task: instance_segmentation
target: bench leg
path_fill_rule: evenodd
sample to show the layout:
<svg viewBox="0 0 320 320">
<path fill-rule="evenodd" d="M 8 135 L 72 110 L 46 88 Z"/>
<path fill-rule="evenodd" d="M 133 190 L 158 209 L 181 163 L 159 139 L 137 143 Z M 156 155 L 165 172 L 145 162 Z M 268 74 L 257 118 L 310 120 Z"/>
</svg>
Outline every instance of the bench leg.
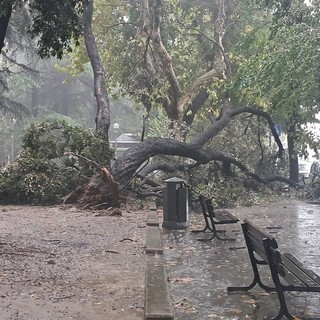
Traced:
<svg viewBox="0 0 320 320">
<path fill-rule="evenodd" d="M 261 288 L 268 292 L 275 292 L 276 290 L 276 288 L 265 285 L 262 281 L 260 277 L 259 272 L 256 265 L 252 265 L 253 270 L 254 272 L 254 276 L 253 280 L 251 284 L 247 286 L 237 287 L 227 287 L 227 291 L 230 292 L 243 291 L 247 291 L 253 288 L 254 286 L 258 284 Z"/>
<path fill-rule="evenodd" d="M 226 230 L 216 230 L 214 223 L 212 229 L 213 230 L 211 230 L 213 234 L 210 238 L 201 238 L 196 240 L 201 241 L 210 241 L 215 238 L 222 241 L 236 241 L 236 239 L 235 238 L 231 238 L 226 235 L 223 237 L 222 237 L 218 234 L 221 233 L 225 234 L 226 232 Z"/>
<path fill-rule="evenodd" d="M 217 240 L 228 241 L 236 241 L 236 239 L 232 238 L 231 238 L 226 235 L 223 237 L 222 237 L 218 234 L 226 234 L 226 230 L 217 230 L 215 226 L 215 224 L 211 217 L 208 217 L 210 218 L 211 226 L 210 225 L 208 218 L 206 219 L 206 227 L 202 230 L 196 230 L 190 231 L 195 233 L 199 232 L 204 231 L 207 229 L 208 229 L 212 232 L 212 236 L 208 238 L 202 238 L 196 240 L 200 241 L 210 241 L 215 238 L 219 239 Z"/>
<path fill-rule="evenodd" d="M 221 237 L 217 234 L 216 233 L 216 238 L 223 241 L 236 241 L 236 239 L 234 238 L 229 237 L 226 235 L 225 237 Z M 218 232 L 217 230 L 216 232 Z"/>
<path fill-rule="evenodd" d="M 283 318 L 284 315 L 287 319 L 291 320 L 294 320 L 295 318 L 289 314 L 280 313 L 275 317 L 274 317 L 269 320 L 279 320 Z"/>
<path fill-rule="evenodd" d="M 270 287 L 263 284 L 259 276 L 257 278 L 256 275 L 253 281 L 249 286 L 237 287 L 228 287 L 227 290 L 229 292 L 243 291 L 247 291 L 251 289 L 257 284 L 262 288 L 269 292 L 277 292 L 278 297 L 280 304 L 280 308 L 279 312 L 277 316 L 271 318 L 267 317 L 266 319 L 271 320 L 279 320 L 283 318 L 283 316 L 290 320 L 294 320 L 295 318 L 289 313 L 286 302 L 285 298 L 284 293 L 282 290 L 280 291 L 275 288 Z"/>
<path fill-rule="evenodd" d="M 191 233 L 200 233 L 204 232 L 209 228 L 207 227 L 204 228 L 200 230 L 191 230 Z"/>
<path fill-rule="evenodd" d="M 260 287 L 269 292 L 271 291 L 275 291 L 275 288 L 272 288 L 267 286 L 263 284 L 259 276 L 257 277 L 255 276 L 251 284 L 247 286 L 235 287 L 227 287 L 227 291 L 229 292 L 244 291 L 248 291 L 254 287 L 257 283 Z"/>
<path fill-rule="evenodd" d="M 277 290 L 277 293 L 280 304 L 280 308 L 279 312 L 277 316 L 273 318 L 270 319 L 272 320 L 280 320 L 284 315 L 287 319 L 291 320 L 295 319 L 289 312 L 287 306 L 284 294 L 284 292 L 280 289 L 281 290 Z"/>
<path fill-rule="evenodd" d="M 290 314 L 288 311 L 289 310 L 282 310 L 282 308 L 279 312 L 279 314 L 275 317 L 269 319 L 272 320 L 279 320 L 283 318 L 284 315 L 287 319 L 292 320 L 297 319 L 291 315 Z"/>
<path fill-rule="evenodd" d="M 208 227 L 206 227 L 200 230 L 191 230 L 191 233 L 201 233 L 206 231 L 207 230 L 211 231 L 212 232 L 213 232 L 212 228 Z M 217 233 L 226 233 L 226 230 L 216 230 Z"/>
<path fill-rule="evenodd" d="M 205 227 L 203 229 L 199 230 L 192 230 L 191 233 L 197 233 L 206 232 L 204 231 L 208 230 L 212 232 L 212 228 L 210 226 L 208 218 L 204 213 L 205 225 Z"/>
<path fill-rule="evenodd" d="M 236 239 L 235 238 L 231 238 L 226 236 L 225 237 L 221 237 L 216 233 L 211 236 L 212 237 L 206 238 L 198 238 L 197 241 L 210 241 L 214 239 L 215 238 L 219 239 L 217 240 L 226 241 L 236 241 Z M 222 232 L 224 232 L 224 230 L 219 231 Z"/>
</svg>

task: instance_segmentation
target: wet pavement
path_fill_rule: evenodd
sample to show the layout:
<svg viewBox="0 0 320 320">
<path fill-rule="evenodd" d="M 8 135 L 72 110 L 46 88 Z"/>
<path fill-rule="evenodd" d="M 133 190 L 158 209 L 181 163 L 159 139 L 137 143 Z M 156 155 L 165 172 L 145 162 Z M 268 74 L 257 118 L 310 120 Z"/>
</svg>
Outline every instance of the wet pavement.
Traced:
<svg viewBox="0 0 320 320">
<path fill-rule="evenodd" d="M 171 297 L 175 310 L 176 320 L 198 320 L 211 319 L 234 320 L 242 319 L 253 320 L 267 319 L 271 315 L 275 316 L 279 309 L 278 299 L 275 293 L 268 293 L 257 287 L 246 293 L 240 292 L 228 294 L 227 287 L 247 285 L 251 283 L 253 277 L 242 233 L 240 224 L 224 225 L 220 228 L 227 230 L 227 234 L 234 237 L 236 241 L 222 241 L 215 239 L 209 242 L 196 241 L 197 238 L 209 237 L 210 233 L 194 234 L 190 230 L 201 229 L 204 225 L 203 216 L 199 209 L 189 214 L 190 227 L 185 230 L 171 230 L 161 229 L 166 269 L 169 280 L 169 288 Z M 276 237 L 281 251 L 292 253 L 310 269 L 320 275 L 320 205 L 294 201 L 280 202 L 266 205 L 227 209 L 241 220 L 248 219 L 264 230 Z M 320 320 L 320 293 L 286 293 L 287 302 L 290 313 L 298 317 L 295 319 L 307 319 Z M 269 277 L 268 269 L 265 269 L 265 280 Z"/>
</svg>

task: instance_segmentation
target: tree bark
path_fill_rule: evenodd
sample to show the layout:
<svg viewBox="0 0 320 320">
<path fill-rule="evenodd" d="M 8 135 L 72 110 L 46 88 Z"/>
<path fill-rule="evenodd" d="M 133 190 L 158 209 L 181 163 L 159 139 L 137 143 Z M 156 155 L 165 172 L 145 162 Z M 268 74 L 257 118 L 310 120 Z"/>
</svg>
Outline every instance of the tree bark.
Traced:
<svg viewBox="0 0 320 320">
<path fill-rule="evenodd" d="M 1 16 L 0 17 L 0 54 L 4 46 L 4 41 L 9 23 L 12 11 L 12 9 L 13 1 L 9 1 L 7 5 L 8 6 L 4 8 L 5 11 L 3 15 Z"/>
<path fill-rule="evenodd" d="M 109 137 L 108 133 L 110 125 L 110 103 L 107 90 L 105 76 L 105 71 L 98 50 L 95 37 L 93 33 L 92 27 L 93 7 L 94 7 L 93 0 L 89 0 L 87 5 L 84 11 L 83 18 L 83 30 L 86 48 L 91 65 L 93 70 L 94 76 L 94 92 L 96 99 L 97 103 L 96 124 L 96 128 L 99 132 L 100 129 L 104 134 L 107 142 L 109 143 Z"/>
<path fill-rule="evenodd" d="M 294 138 L 295 131 L 295 127 L 296 126 L 292 125 L 288 128 L 287 139 L 288 148 L 289 164 L 289 174 L 290 180 L 294 181 L 298 183 L 299 181 L 298 159 L 294 151 L 294 147 L 295 137 Z"/>
</svg>

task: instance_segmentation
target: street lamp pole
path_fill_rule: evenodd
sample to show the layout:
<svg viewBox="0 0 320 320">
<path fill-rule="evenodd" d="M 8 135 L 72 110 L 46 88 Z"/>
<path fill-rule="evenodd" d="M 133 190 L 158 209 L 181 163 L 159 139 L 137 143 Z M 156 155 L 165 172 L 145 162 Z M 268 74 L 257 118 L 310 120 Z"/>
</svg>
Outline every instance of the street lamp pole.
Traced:
<svg viewBox="0 0 320 320">
<path fill-rule="evenodd" d="M 120 127 L 118 123 L 114 123 L 113 127 L 115 134 L 115 158 L 117 158 L 117 135 L 119 128 Z"/>
<path fill-rule="evenodd" d="M 16 123 L 16 119 L 14 117 L 12 120 L 11 141 L 11 161 L 13 161 L 14 157 L 14 128 Z"/>
</svg>

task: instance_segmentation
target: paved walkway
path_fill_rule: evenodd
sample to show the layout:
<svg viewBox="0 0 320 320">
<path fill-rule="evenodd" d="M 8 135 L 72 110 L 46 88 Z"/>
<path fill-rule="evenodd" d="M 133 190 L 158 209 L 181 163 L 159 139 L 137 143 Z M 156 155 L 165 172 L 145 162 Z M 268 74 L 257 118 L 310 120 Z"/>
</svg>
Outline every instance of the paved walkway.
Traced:
<svg viewBox="0 0 320 320">
<path fill-rule="evenodd" d="M 203 216 L 198 210 L 189 214 L 190 227 L 185 230 L 174 231 L 162 229 L 162 237 L 167 274 L 169 278 L 169 289 L 175 310 L 176 320 L 202 320 L 207 319 L 238 320 L 263 320 L 267 314 L 276 314 L 279 306 L 275 293 L 269 294 L 258 288 L 254 288 L 248 293 L 239 293 L 227 294 L 227 286 L 245 285 L 251 283 L 252 274 L 240 224 L 224 226 L 228 234 L 238 239 L 234 242 L 223 242 L 216 239 L 209 242 L 200 242 L 195 239 L 208 235 L 204 234 L 194 234 L 189 231 L 203 227 Z M 286 203 L 273 203 L 263 206 L 244 207 L 229 210 L 241 220 L 247 218 L 263 229 L 275 236 L 282 251 L 292 253 L 301 260 L 311 269 L 320 275 L 320 205 L 310 204 L 303 202 L 291 201 Z M 292 314 L 302 318 L 315 319 L 320 320 L 320 294 L 300 293 L 286 293 L 289 309 Z"/>
</svg>

